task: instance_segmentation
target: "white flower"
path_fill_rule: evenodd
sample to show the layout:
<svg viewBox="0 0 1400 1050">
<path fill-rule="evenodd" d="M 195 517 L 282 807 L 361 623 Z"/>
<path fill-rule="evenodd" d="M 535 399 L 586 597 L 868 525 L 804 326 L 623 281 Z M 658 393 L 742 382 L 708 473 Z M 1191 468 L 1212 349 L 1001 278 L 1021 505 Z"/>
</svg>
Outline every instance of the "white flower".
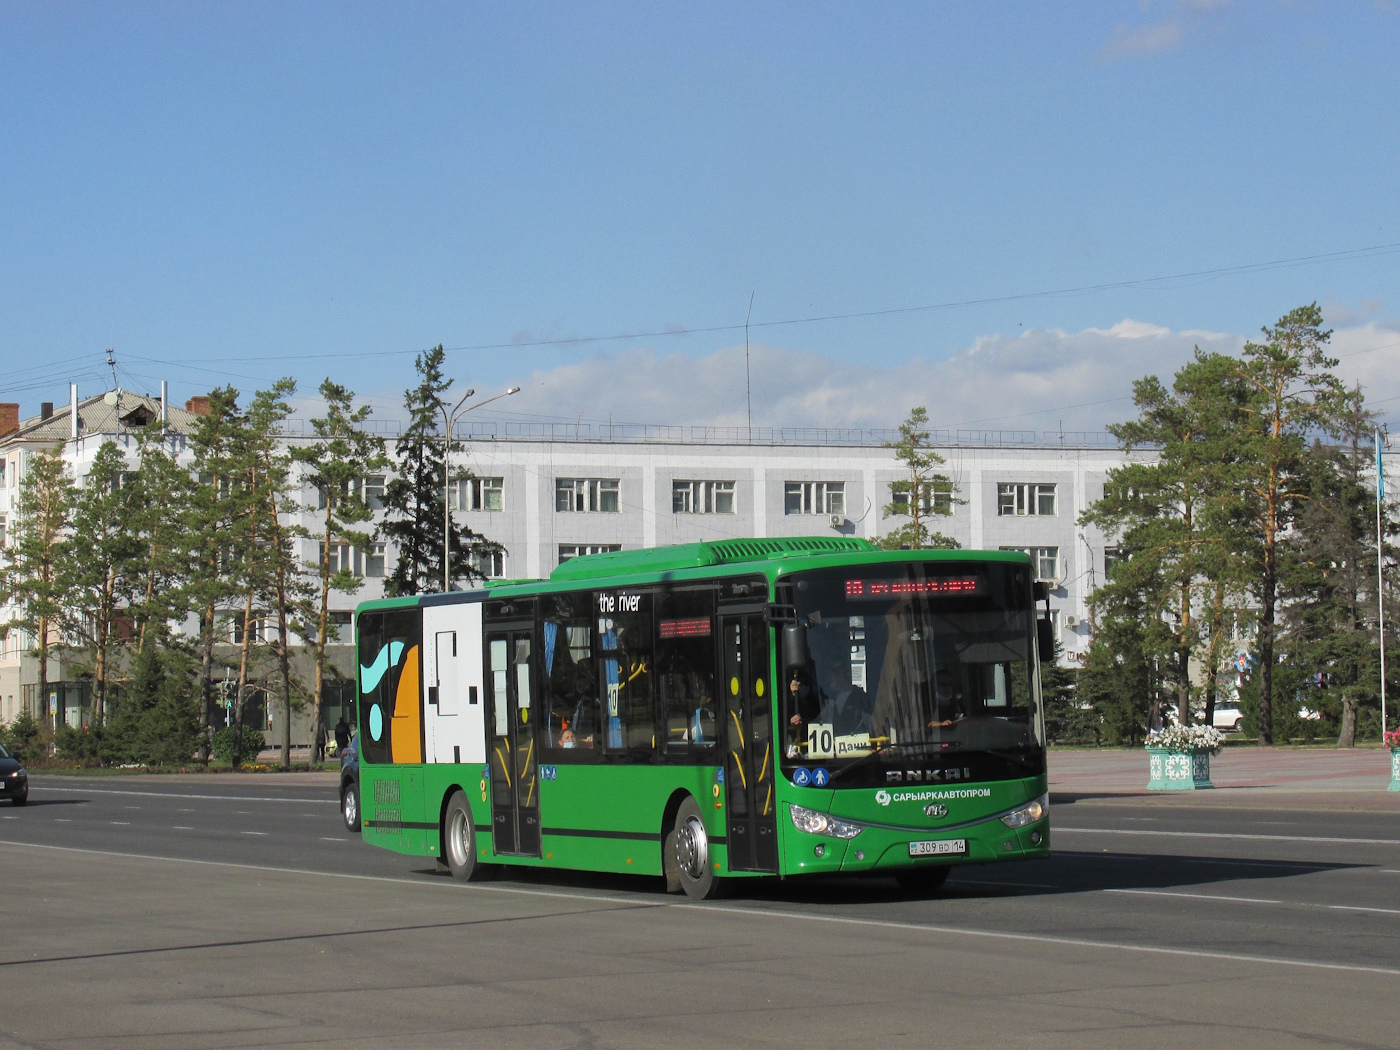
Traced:
<svg viewBox="0 0 1400 1050">
<path fill-rule="evenodd" d="M 1215 755 L 1221 751 L 1222 734 L 1212 726 L 1194 724 L 1188 726 L 1172 725 L 1162 729 L 1149 732 L 1146 742 L 1146 747 L 1185 751 L 1190 750 L 1203 750 Z"/>
</svg>

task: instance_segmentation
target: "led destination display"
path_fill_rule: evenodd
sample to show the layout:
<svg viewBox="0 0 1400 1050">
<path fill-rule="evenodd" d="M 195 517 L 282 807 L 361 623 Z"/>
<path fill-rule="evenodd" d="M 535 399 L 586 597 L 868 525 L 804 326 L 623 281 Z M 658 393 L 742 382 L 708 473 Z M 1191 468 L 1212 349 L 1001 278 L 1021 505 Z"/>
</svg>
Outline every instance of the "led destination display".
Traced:
<svg viewBox="0 0 1400 1050">
<path fill-rule="evenodd" d="M 981 578 L 977 576 L 961 576 L 918 579 L 847 579 L 845 585 L 845 597 L 849 600 L 880 600 L 896 597 L 946 595 L 976 595 L 982 590 Z"/>
</svg>

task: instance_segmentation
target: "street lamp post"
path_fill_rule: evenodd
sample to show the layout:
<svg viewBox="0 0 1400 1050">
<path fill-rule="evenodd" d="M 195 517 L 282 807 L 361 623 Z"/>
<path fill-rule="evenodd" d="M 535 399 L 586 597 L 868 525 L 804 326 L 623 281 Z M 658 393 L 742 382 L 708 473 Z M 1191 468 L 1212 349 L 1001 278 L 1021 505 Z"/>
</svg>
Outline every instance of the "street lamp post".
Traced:
<svg viewBox="0 0 1400 1050">
<path fill-rule="evenodd" d="M 451 525 L 450 490 L 451 481 L 450 468 L 450 455 L 455 424 L 458 418 L 493 401 L 519 392 L 521 388 L 514 386 L 501 393 L 473 404 L 463 407 L 466 400 L 475 394 L 474 388 L 468 390 L 449 413 L 444 404 L 438 403 L 445 422 L 444 479 L 444 539 L 443 562 L 443 593 L 450 591 L 450 547 Z"/>
</svg>

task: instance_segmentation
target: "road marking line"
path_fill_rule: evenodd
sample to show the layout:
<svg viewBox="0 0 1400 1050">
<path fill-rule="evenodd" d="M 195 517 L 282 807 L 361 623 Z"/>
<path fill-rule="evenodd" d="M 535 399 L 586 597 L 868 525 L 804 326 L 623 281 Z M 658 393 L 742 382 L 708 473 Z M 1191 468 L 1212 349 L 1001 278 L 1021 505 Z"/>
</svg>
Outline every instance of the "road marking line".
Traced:
<svg viewBox="0 0 1400 1050">
<path fill-rule="evenodd" d="M 54 818 L 56 822 L 72 822 L 72 818 Z"/>
<path fill-rule="evenodd" d="M 257 831 L 241 831 L 240 833 L 244 835 L 263 836 L 269 835 L 267 832 Z"/>
<path fill-rule="evenodd" d="M 1129 895 L 1135 895 L 1173 897 L 1243 903 L 1252 903 L 1278 905 L 1286 903 L 1277 899 L 1235 897 L 1235 896 L 1203 894 L 1184 892 L 1118 888 L 1109 888 L 1102 892 Z"/>
<path fill-rule="evenodd" d="M 193 827 L 183 826 L 172 826 L 172 830 L 193 830 Z"/>
<path fill-rule="evenodd" d="M 1400 915 L 1400 909 L 1394 909 L 1363 906 L 1327 905 L 1326 907 L 1332 910 L 1341 910 L 1394 915 Z"/>
<path fill-rule="evenodd" d="M 137 796 L 145 798 L 162 798 L 196 800 L 209 800 L 240 803 L 253 802 L 272 802 L 306 804 L 327 804 L 340 805 L 336 799 L 316 799 L 262 796 L 228 796 L 152 791 L 142 791 L 111 789 L 94 789 L 61 787 L 41 782 L 42 789 L 46 792 L 55 792 L 85 794 L 103 794 Z"/>
<path fill-rule="evenodd" d="M 320 841 L 327 841 L 339 843 L 347 843 L 353 841 L 353 840 L 347 837 L 321 837 Z"/>
<path fill-rule="evenodd" d="M 130 822 L 122 821 L 111 821 L 108 823 L 115 825 L 125 826 L 129 826 Z"/>
<path fill-rule="evenodd" d="M 1087 827 L 1068 827 L 1053 825 L 1052 836 L 1073 833 L 1166 837 L 1173 837 L 1263 841 L 1393 845 L 1400 845 L 1400 839 L 1379 839 L 1313 836 L 1298 836 L 1209 832 L 1095 828 Z"/>
<path fill-rule="evenodd" d="M 769 918 L 901 930 L 958 937 L 1006 941 L 1257 964 L 1271 966 L 1356 973 L 1369 973 L 1400 978 L 1400 968 L 1270 957 L 1250 954 L 1132 944 L 1035 934 L 929 925 L 891 921 L 796 913 L 774 909 L 746 908 L 705 903 L 674 903 L 667 901 L 651 903 L 652 907 Z M 463 892 L 492 893 L 558 899 L 635 905 L 648 902 L 641 899 L 459 882 L 455 880 L 378 876 L 187 858 L 170 857 L 1 840 L 2 845 L 168 863 L 178 863 L 285 874 L 443 888 Z"/>
<path fill-rule="evenodd" d="M 1170 897 L 1176 897 L 1237 903 L 1267 904 L 1300 909 L 1340 910 L 1390 915 L 1400 915 L 1400 909 L 1365 906 L 1358 906 L 1327 904 L 1299 901 L 1201 894 L 1175 891 L 1111 888 L 1103 891 L 1107 893 Z"/>
</svg>

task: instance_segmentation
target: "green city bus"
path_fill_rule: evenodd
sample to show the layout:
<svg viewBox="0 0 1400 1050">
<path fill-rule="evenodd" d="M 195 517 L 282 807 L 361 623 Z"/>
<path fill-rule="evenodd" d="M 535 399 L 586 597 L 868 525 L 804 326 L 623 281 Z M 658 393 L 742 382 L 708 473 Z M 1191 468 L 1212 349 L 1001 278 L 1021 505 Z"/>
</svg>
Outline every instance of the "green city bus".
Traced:
<svg viewBox="0 0 1400 1050">
<path fill-rule="evenodd" d="M 1038 657 L 1049 642 L 1035 602 L 1045 594 L 1024 553 L 947 550 L 883 551 L 855 537 L 724 540 L 579 557 L 559 565 L 548 580 L 490 581 L 479 590 L 365 602 L 357 613 L 361 832 L 366 841 L 401 853 L 434 856 L 457 876 L 471 880 L 508 864 L 664 876 L 668 890 L 706 899 L 748 877 L 838 873 L 893 877 L 912 893 L 936 890 L 954 864 L 1041 858 L 1049 852 L 1047 775 Z"/>
</svg>

